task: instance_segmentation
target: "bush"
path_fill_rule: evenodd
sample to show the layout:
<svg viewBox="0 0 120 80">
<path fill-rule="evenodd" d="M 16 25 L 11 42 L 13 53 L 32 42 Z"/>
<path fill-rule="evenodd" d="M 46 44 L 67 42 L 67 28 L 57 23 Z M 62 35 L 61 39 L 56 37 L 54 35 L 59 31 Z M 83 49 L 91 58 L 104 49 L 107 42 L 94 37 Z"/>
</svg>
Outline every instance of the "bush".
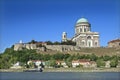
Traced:
<svg viewBox="0 0 120 80">
<path fill-rule="evenodd" d="M 118 64 L 118 60 L 115 58 L 111 60 L 110 65 L 112 67 L 116 67 Z"/>
<path fill-rule="evenodd" d="M 103 59 L 99 59 L 95 62 L 97 63 L 97 67 L 104 67 L 105 65 L 105 61 Z"/>
</svg>

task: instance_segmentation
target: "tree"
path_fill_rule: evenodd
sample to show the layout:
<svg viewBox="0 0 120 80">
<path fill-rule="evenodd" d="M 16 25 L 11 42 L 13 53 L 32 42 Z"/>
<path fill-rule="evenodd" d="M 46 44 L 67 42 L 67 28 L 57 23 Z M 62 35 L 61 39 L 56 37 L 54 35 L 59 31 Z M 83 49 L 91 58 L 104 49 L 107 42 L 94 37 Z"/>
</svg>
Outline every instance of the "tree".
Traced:
<svg viewBox="0 0 120 80">
<path fill-rule="evenodd" d="M 99 59 L 95 62 L 97 63 L 97 67 L 104 67 L 105 65 L 105 61 L 103 59 Z"/>
<path fill-rule="evenodd" d="M 58 60 L 63 60 L 64 56 L 64 54 L 58 53 L 53 55 L 53 59 Z"/>
<path fill-rule="evenodd" d="M 54 44 L 50 41 L 48 41 L 44 42 L 48 44 L 46 45 L 52 45 Z"/>
<path fill-rule="evenodd" d="M 96 61 L 97 60 L 97 56 L 95 54 L 91 54 L 90 57 L 91 62 L 92 61 Z"/>
<path fill-rule="evenodd" d="M 55 67 L 57 66 L 55 65 L 57 65 L 55 60 L 50 60 L 49 64 L 50 62 L 50 66 Z"/>
<path fill-rule="evenodd" d="M 34 40 L 30 40 L 32 41 L 28 42 L 30 44 L 34 44 L 38 42 Z"/>
<path fill-rule="evenodd" d="M 66 61 L 65 61 L 67 66 L 70 67 L 72 67 L 72 58 L 70 56 L 69 59 L 68 57 Z"/>
<path fill-rule="evenodd" d="M 116 67 L 118 64 L 118 60 L 119 59 L 115 58 L 111 60 L 110 65 L 112 67 Z"/>
<path fill-rule="evenodd" d="M 62 43 L 55 41 L 57 42 L 52 43 L 55 45 L 60 45 Z"/>
<path fill-rule="evenodd" d="M 1 56 L 0 63 L 0 69 L 6 69 L 10 68 L 11 64 L 9 60 L 10 58 L 11 60 L 11 56 L 7 54 L 5 54 Z"/>
<path fill-rule="evenodd" d="M 61 42 L 62 45 L 71 45 L 75 46 L 76 44 L 76 43 L 70 40 L 66 41 L 68 42 Z"/>
<path fill-rule="evenodd" d="M 104 57 L 103 55 L 103 60 L 106 61 L 110 60 L 112 58 L 109 56 L 105 55 Z"/>
</svg>

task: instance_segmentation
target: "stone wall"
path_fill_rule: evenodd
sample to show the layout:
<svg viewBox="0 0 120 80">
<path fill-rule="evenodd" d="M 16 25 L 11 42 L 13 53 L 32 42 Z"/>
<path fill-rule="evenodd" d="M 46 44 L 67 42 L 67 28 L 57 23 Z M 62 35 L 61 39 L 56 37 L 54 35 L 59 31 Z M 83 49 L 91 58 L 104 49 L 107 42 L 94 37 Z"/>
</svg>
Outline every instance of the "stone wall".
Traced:
<svg viewBox="0 0 120 80">
<path fill-rule="evenodd" d="M 24 44 L 21 44 L 19 43 L 14 45 L 14 49 L 15 51 L 22 50 L 24 46 Z"/>
<path fill-rule="evenodd" d="M 22 48 L 31 49 L 37 49 L 37 48 L 36 44 L 26 44 L 22 43 L 18 43 L 14 45 L 14 50 L 16 51 L 24 49 Z"/>
<path fill-rule="evenodd" d="M 59 51 L 69 51 L 76 50 L 80 50 L 80 48 L 76 46 L 68 45 L 46 45 L 46 48 L 50 50 Z"/>
<path fill-rule="evenodd" d="M 69 45 L 45 45 L 45 47 L 37 47 L 37 45 L 35 44 L 27 44 L 19 43 L 14 45 L 14 50 L 16 51 L 24 49 L 22 48 L 31 49 L 35 49 L 41 51 L 51 50 L 56 51 L 69 51 L 76 50 L 80 50 L 80 47 Z"/>
</svg>

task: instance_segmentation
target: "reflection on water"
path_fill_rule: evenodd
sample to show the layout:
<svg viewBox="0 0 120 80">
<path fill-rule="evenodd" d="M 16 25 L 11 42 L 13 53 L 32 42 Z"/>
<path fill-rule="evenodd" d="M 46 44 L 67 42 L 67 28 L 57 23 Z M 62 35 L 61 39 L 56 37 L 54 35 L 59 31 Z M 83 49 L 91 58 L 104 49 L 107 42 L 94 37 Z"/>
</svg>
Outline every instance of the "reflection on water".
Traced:
<svg viewBox="0 0 120 80">
<path fill-rule="evenodd" d="M 82 72 L 84 73 L 76 72 L 41 72 L 43 73 L 37 72 L 9 72 L 7 73 L 3 72 L 1 73 L 0 74 L 0 80 L 120 80 L 120 73 L 118 72 L 97 72 L 99 73 L 93 72 Z"/>
</svg>

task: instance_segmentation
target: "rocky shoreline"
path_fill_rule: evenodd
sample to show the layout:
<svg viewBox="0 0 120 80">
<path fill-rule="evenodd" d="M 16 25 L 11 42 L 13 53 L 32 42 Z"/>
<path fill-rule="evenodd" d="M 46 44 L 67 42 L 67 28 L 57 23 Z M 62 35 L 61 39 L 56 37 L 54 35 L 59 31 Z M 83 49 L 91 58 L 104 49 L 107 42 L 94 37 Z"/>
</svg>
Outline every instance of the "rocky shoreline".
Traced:
<svg viewBox="0 0 120 80">
<path fill-rule="evenodd" d="M 42 71 L 45 72 L 120 72 L 120 68 L 99 68 L 93 69 L 89 69 L 81 68 L 83 69 L 79 68 L 46 68 Z M 29 70 L 27 69 L 0 69 L 0 72 L 23 72 L 25 70 Z"/>
</svg>

